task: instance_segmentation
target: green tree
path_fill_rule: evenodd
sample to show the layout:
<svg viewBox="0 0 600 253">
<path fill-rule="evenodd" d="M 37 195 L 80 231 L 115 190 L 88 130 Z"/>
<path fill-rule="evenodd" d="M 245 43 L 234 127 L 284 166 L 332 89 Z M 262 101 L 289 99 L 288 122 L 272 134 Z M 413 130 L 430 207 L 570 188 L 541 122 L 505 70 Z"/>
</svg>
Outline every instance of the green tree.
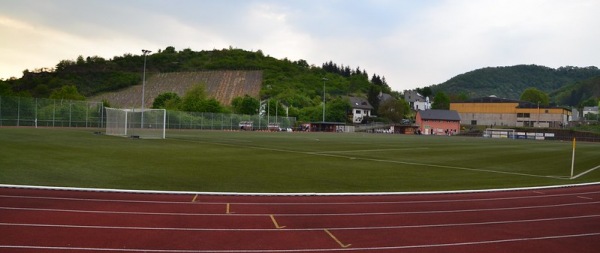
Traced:
<svg viewBox="0 0 600 253">
<path fill-rule="evenodd" d="M 434 100 L 432 105 L 432 109 L 437 109 L 448 110 L 450 107 L 450 101 L 449 97 L 443 92 L 439 91 L 435 94 Z"/>
<path fill-rule="evenodd" d="M 401 99 L 400 100 L 394 99 L 389 99 L 380 104 L 378 112 L 377 112 L 379 117 L 386 118 L 392 122 L 397 123 L 401 122 L 409 111 L 410 110 L 409 105 L 405 100 Z"/>
<path fill-rule="evenodd" d="M 12 96 L 13 94 L 12 90 L 8 83 L 5 82 L 0 80 L 0 96 Z"/>
<path fill-rule="evenodd" d="M 232 100 L 232 106 L 233 112 L 238 114 L 253 115 L 257 113 L 257 110 L 260 104 L 260 102 L 255 98 L 251 97 L 247 94 L 243 96 L 245 97 L 237 97 Z"/>
<path fill-rule="evenodd" d="M 348 118 L 347 115 L 348 113 L 351 109 L 350 104 L 348 99 L 337 98 L 330 101 L 326 104 L 326 116 L 325 120 L 327 121 L 336 122 L 346 122 Z"/>
<path fill-rule="evenodd" d="M 214 98 L 209 98 L 209 99 L 202 101 L 202 112 L 219 113 L 223 112 L 223 108 L 224 109 L 219 102 L 219 101 Z"/>
<path fill-rule="evenodd" d="M 379 95 L 382 90 L 381 89 L 381 88 L 375 85 L 371 85 L 369 88 L 367 95 L 367 99 L 369 103 L 373 106 L 375 112 L 377 112 L 379 107 L 379 99 L 380 101 Z"/>
<path fill-rule="evenodd" d="M 430 88 L 432 87 L 426 87 L 422 88 L 417 88 L 416 91 L 424 97 L 431 97 L 431 96 L 433 93 L 432 89 Z"/>
<path fill-rule="evenodd" d="M 159 109 L 167 109 L 174 110 L 178 109 L 180 105 L 182 100 L 177 93 L 171 92 L 167 92 L 165 93 L 159 94 L 154 100 L 152 106 L 152 108 Z"/>
<path fill-rule="evenodd" d="M 581 108 L 585 107 L 589 107 L 596 106 L 597 102 L 596 98 L 592 98 L 594 97 L 587 99 L 581 102 L 578 107 Z"/>
<path fill-rule="evenodd" d="M 223 108 L 217 100 L 213 98 L 208 98 L 206 93 L 205 84 L 198 84 L 191 88 L 184 96 L 181 103 L 181 108 L 183 111 L 194 112 L 206 112 L 219 113 L 223 111 Z"/>
<path fill-rule="evenodd" d="M 204 84 L 198 84 L 189 89 L 185 94 L 182 99 L 181 109 L 184 111 L 193 112 L 202 112 L 204 108 L 203 107 L 203 101 L 205 101 L 207 97 Z"/>
<path fill-rule="evenodd" d="M 53 91 L 50 95 L 51 100 L 52 99 L 56 99 L 75 100 L 85 100 L 85 97 L 79 93 L 76 86 L 72 85 L 66 85 L 61 87 L 61 89 Z"/>
<path fill-rule="evenodd" d="M 529 102 L 537 104 L 538 103 L 544 106 L 548 106 L 550 100 L 548 94 L 536 88 L 531 87 L 531 88 L 524 89 L 526 90 L 521 94 L 520 100 Z"/>
<path fill-rule="evenodd" d="M 110 102 L 106 99 L 102 99 L 102 102 L 101 100 L 103 107 L 111 107 Z"/>
</svg>

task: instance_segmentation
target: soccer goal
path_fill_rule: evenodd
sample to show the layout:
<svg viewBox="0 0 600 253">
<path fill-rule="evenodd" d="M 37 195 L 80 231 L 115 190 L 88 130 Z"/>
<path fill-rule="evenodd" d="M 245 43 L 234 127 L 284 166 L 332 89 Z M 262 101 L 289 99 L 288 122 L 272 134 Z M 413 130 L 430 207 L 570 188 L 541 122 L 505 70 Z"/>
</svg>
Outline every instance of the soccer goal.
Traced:
<svg viewBox="0 0 600 253">
<path fill-rule="evenodd" d="M 138 138 L 148 138 L 163 139 L 165 138 L 166 116 L 166 109 L 122 109 L 110 108 L 106 107 L 106 135 L 123 136 L 128 136 Z"/>
<path fill-rule="evenodd" d="M 483 137 L 490 138 L 509 138 L 514 139 L 515 137 L 515 130 L 513 129 L 500 129 L 488 128 L 484 131 L 483 136 Z"/>
</svg>

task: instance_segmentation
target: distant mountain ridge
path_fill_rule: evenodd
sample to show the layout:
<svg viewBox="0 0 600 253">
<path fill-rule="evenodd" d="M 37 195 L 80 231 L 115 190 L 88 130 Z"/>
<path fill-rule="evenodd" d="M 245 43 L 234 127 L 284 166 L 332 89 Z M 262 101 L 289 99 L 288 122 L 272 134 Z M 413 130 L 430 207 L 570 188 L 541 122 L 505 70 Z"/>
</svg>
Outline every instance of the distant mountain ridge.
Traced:
<svg viewBox="0 0 600 253">
<path fill-rule="evenodd" d="M 488 67 L 475 70 L 462 74 L 456 76 L 443 83 L 430 86 L 433 92 L 442 91 L 447 94 L 465 94 L 469 97 L 481 97 L 495 95 L 498 97 L 510 99 L 518 99 L 524 90 L 530 87 L 534 87 L 549 94 L 554 93 L 562 89 L 566 86 L 589 79 L 600 76 L 600 69 L 594 66 L 588 67 L 574 67 L 568 66 L 555 69 L 543 66 L 535 65 L 514 65 L 516 66 L 496 67 Z"/>
</svg>

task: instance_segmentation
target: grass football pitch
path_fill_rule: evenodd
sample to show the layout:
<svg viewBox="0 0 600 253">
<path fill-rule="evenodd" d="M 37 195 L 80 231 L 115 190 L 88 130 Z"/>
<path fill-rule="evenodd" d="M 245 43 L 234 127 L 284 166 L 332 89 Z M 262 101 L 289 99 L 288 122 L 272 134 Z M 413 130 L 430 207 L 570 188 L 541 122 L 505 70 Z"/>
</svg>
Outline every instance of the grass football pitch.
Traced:
<svg viewBox="0 0 600 253">
<path fill-rule="evenodd" d="M 375 134 L 230 132 L 220 131 L 168 131 L 166 140 L 133 139 L 93 134 L 97 130 L 76 129 L 0 128 L 0 184 L 180 191 L 274 193 L 390 192 L 454 190 L 561 185 L 600 181 L 600 144 L 577 142 L 574 174 L 577 178 L 571 179 L 571 161 L 573 144 L 569 142 L 498 139 L 487 139 L 479 137 L 458 137 Z"/>
</svg>

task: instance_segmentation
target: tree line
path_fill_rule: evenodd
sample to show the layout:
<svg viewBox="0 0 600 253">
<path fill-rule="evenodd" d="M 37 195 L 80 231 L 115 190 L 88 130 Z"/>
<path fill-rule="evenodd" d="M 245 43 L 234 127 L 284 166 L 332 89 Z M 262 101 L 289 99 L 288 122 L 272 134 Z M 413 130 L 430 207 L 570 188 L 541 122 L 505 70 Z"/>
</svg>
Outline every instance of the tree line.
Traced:
<svg viewBox="0 0 600 253">
<path fill-rule="evenodd" d="M 433 93 L 444 92 L 454 101 L 470 97 L 483 97 L 493 95 L 503 98 L 512 99 L 518 99 L 527 88 L 535 88 L 549 95 L 549 103 L 553 105 L 579 107 L 596 102 L 600 96 L 600 69 L 594 66 L 586 67 L 576 67 L 568 66 L 555 69 L 543 66 L 533 65 L 517 65 L 504 67 L 490 67 L 479 69 L 458 75 L 441 84 L 428 86 Z"/>
<path fill-rule="evenodd" d="M 146 71 L 148 76 L 156 73 L 173 72 L 185 72 L 211 70 L 263 70 L 263 82 L 259 97 L 250 103 L 248 97 L 238 97 L 231 107 L 221 105 L 197 91 L 196 98 L 205 97 L 193 103 L 185 99 L 186 95 L 178 99 L 172 94 L 163 94 L 155 99 L 167 101 L 162 106 L 177 108 L 183 110 L 210 110 L 214 112 L 257 113 L 255 109 L 241 109 L 240 105 L 251 107 L 262 101 L 272 101 L 277 108 L 288 107 L 289 116 L 297 117 L 299 121 L 316 121 L 322 118 L 322 100 L 326 101 L 327 121 L 347 121 L 350 110 L 347 97 L 351 95 L 366 98 L 373 103 L 376 113 L 379 106 L 379 93 L 389 93 L 400 100 L 400 94 L 391 90 L 384 77 L 376 74 L 369 77 L 366 70 L 336 64 L 331 61 L 320 66 L 311 65 L 303 59 L 293 61 L 286 58 L 278 59 L 264 54 L 261 50 L 248 51 L 231 47 L 219 50 L 194 51 L 188 48 L 179 51 L 172 47 L 165 47 L 147 55 Z M 80 56 L 74 60 L 61 60 L 55 67 L 23 71 L 23 77 L 0 80 L 0 95 L 47 97 L 61 92 L 63 96 L 86 97 L 104 92 L 117 90 L 141 83 L 144 57 L 140 54 L 126 54 L 108 59 L 96 56 Z M 64 86 L 73 94 L 63 91 Z"/>
</svg>

